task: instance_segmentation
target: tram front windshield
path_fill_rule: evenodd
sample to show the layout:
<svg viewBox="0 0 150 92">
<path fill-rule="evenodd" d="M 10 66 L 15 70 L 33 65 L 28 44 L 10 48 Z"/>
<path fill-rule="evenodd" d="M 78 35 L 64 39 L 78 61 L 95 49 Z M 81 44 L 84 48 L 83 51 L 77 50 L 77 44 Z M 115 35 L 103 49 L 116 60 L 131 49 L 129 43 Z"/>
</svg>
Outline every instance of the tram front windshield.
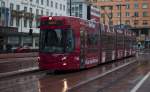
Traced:
<svg viewBox="0 0 150 92">
<path fill-rule="evenodd" d="M 41 30 L 40 33 L 40 52 L 46 52 L 55 53 L 59 53 L 72 52 L 74 48 L 74 41 L 73 34 L 71 29 L 61 30 L 63 29 L 51 29 L 47 30 Z"/>
</svg>

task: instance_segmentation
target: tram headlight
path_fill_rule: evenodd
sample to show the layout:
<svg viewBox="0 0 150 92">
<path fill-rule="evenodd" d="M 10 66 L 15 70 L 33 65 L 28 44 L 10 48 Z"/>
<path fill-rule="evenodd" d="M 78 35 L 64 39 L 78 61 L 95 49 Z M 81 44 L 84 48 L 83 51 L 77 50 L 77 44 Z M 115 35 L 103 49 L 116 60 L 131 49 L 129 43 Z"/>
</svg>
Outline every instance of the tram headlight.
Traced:
<svg viewBox="0 0 150 92">
<path fill-rule="evenodd" d="M 52 20 L 52 17 L 49 17 L 49 20 Z"/>
<path fill-rule="evenodd" d="M 67 59 L 66 55 L 65 58 L 64 56 L 61 60 L 63 61 Z"/>
<path fill-rule="evenodd" d="M 68 63 L 63 63 L 63 66 L 66 66 L 67 64 Z"/>
</svg>

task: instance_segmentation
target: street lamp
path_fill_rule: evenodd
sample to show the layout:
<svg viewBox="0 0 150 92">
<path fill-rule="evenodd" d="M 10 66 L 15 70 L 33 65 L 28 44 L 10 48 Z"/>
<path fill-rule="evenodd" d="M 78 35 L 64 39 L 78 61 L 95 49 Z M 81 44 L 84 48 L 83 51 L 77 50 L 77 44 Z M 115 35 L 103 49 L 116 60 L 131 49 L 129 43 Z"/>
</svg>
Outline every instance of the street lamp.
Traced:
<svg viewBox="0 0 150 92">
<path fill-rule="evenodd" d="M 90 20 L 91 20 L 91 8 L 92 4 L 90 2 L 87 7 L 87 19 Z"/>
<path fill-rule="evenodd" d="M 21 32 L 20 37 L 20 45 L 23 46 L 23 41 L 22 43 L 23 39 L 22 36 L 23 38 L 22 34 L 23 36 L 23 26 L 22 22 L 23 22 L 24 10 L 22 10 L 20 11 L 21 15 L 17 14 L 21 17 L 21 19 L 20 23 L 21 21 L 20 25 L 21 23 L 20 30 L 20 34 Z"/>
<path fill-rule="evenodd" d="M 124 4 L 119 3 L 118 5 L 115 5 L 119 8 L 120 12 L 120 27 L 121 29 L 122 19 L 122 11 L 121 13 L 122 9 L 122 6 L 127 6 Z"/>
<path fill-rule="evenodd" d="M 70 0 L 70 4 L 69 2 L 70 6 L 69 4 L 70 8 L 70 17 L 72 14 L 71 15 L 72 11 L 72 9 L 71 11 L 72 7 L 72 1 Z"/>
</svg>

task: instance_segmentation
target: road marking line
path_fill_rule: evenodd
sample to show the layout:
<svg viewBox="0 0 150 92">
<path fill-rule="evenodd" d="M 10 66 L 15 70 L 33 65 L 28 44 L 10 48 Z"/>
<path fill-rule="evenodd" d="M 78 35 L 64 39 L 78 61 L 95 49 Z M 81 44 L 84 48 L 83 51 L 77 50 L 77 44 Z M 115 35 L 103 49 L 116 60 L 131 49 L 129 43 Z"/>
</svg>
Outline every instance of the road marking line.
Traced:
<svg viewBox="0 0 150 92">
<path fill-rule="evenodd" d="M 116 68 L 109 70 L 106 72 L 94 77 L 87 80 L 81 82 L 70 88 L 68 88 L 67 92 L 69 92 L 69 90 L 76 88 L 89 82 L 95 80 L 108 74 L 113 72 L 122 68 L 135 62 L 137 61 L 135 60 L 130 62 L 129 62 L 120 66 L 119 66 Z"/>
<path fill-rule="evenodd" d="M 6 59 L 0 59 L 0 65 L 2 63 L 6 63 L 19 62 L 27 61 L 32 60 L 37 60 L 37 57 L 30 57 L 26 58 L 18 58 Z"/>
<path fill-rule="evenodd" d="M 141 84 L 145 84 L 144 83 L 150 76 L 150 72 L 148 72 L 140 82 L 129 92 L 137 92 L 137 90 L 143 85 Z"/>
<path fill-rule="evenodd" d="M 39 67 L 30 67 L 32 68 L 22 69 L 21 69 L 14 71 L 4 73 L 0 73 L 0 78 L 3 77 L 4 77 L 17 74 L 27 72 L 38 70 L 39 70 Z"/>
</svg>

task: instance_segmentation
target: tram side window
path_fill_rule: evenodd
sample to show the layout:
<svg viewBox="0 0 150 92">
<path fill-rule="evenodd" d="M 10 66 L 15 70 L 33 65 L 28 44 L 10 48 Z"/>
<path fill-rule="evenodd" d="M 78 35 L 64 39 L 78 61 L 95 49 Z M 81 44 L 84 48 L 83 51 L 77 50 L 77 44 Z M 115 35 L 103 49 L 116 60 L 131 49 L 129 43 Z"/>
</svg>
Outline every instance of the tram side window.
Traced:
<svg viewBox="0 0 150 92">
<path fill-rule="evenodd" d="M 67 51 L 71 52 L 74 48 L 74 44 L 75 46 L 74 41 L 73 33 L 72 29 L 68 29 L 67 34 L 66 41 L 67 39 L 66 43 L 66 47 Z"/>
<path fill-rule="evenodd" d="M 81 30 L 80 33 L 81 44 L 81 48 L 84 48 L 85 42 L 84 43 L 85 39 L 85 35 L 84 31 Z"/>
<path fill-rule="evenodd" d="M 39 41 L 40 45 L 39 43 L 40 50 L 44 48 L 43 44 L 44 46 L 45 34 L 45 33 L 41 31 L 40 32 L 40 43 Z"/>
<path fill-rule="evenodd" d="M 98 35 L 96 34 L 88 34 L 87 37 L 87 44 L 90 46 L 99 44 L 98 43 Z"/>
<path fill-rule="evenodd" d="M 113 46 L 114 41 L 113 36 L 108 36 L 108 44 L 111 46 L 109 47 Z"/>
<path fill-rule="evenodd" d="M 114 27 L 110 26 L 110 31 L 113 32 L 114 32 Z"/>
</svg>

